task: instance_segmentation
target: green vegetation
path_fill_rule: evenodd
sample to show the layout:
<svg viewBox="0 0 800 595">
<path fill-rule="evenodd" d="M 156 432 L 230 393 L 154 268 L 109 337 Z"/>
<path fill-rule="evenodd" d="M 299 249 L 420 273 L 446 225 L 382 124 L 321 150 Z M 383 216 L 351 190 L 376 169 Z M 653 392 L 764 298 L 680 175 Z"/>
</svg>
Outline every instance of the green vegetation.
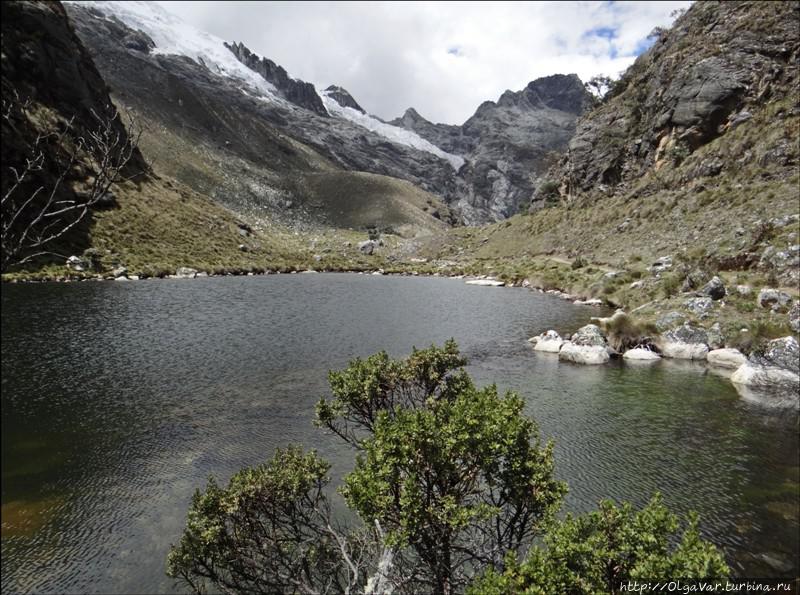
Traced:
<svg viewBox="0 0 800 595">
<path fill-rule="evenodd" d="M 691 516 L 682 534 L 678 533 L 680 525 L 676 515 L 670 514 L 657 494 L 644 509 L 636 511 L 627 503 L 619 507 L 609 501 L 601 501 L 598 511 L 575 517 L 569 515 L 544 538 L 544 547 L 534 547 L 522 563 L 510 556 L 502 573 L 490 568 L 467 592 L 473 595 L 548 595 L 552 593 L 576 594 L 591 593 L 619 593 L 622 585 L 630 580 L 651 580 L 655 577 L 679 577 L 683 580 L 725 576 L 729 569 L 715 547 L 700 538 L 696 515 Z"/>
<path fill-rule="evenodd" d="M 205 491 L 195 493 L 181 541 L 168 555 L 168 572 L 198 592 L 208 589 L 230 592 L 271 593 L 287 592 L 456 593 L 472 587 L 472 592 L 613 593 L 626 578 L 670 576 L 693 577 L 725 576 L 728 570 L 716 547 L 699 539 L 696 518 L 692 517 L 678 547 L 669 546 L 679 523 L 656 498 L 639 513 L 630 506 L 602 502 L 597 513 L 560 520 L 555 515 L 567 486 L 554 478 L 552 443 L 541 445 L 535 422 L 522 415 L 523 401 L 514 393 L 499 395 L 495 386 L 478 389 L 464 370 L 465 361 L 452 340 L 441 347 L 415 351 L 405 360 L 392 360 L 385 352 L 353 361 L 347 369 L 329 374 L 332 398 L 319 400 L 316 424 L 333 432 L 356 451 L 356 465 L 339 490 L 364 525 L 348 529 L 333 523 L 326 487 L 329 465 L 313 454 L 294 448 L 278 452 L 268 464 L 238 472 L 224 489 L 211 480 Z M 543 537 L 544 547 L 530 545 Z"/>
</svg>

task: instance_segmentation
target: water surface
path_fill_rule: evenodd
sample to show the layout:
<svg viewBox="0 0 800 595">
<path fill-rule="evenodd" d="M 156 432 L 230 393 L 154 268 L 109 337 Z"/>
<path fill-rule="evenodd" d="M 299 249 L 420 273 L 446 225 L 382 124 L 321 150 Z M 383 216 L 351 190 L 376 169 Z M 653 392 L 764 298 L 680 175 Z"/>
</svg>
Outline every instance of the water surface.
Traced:
<svg viewBox="0 0 800 595">
<path fill-rule="evenodd" d="M 727 381 L 698 364 L 612 365 L 591 368 L 557 363 L 556 357 L 532 352 L 525 339 L 549 327 L 567 333 L 584 324 L 595 311 L 522 289 L 475 287 L 450 279 L 321 274 L 108 283 L 6 285 L 2 289 L 2 591 L 115 593 L 175 591 L 175 585 L 163 573 L 169 544 L 178 541 L 191 495 L 211 474 L 225 481 L 240 467 L 264 462 L 276 447 L 295 442 L 316 449 L 334 464 L 333 475 L 338 478 L 352 466 L 352 452 L 312 425 L 314 403 L 327 392 L 326 371 L 344 367 L 351 358 L 385 350 L 395 356 L 454 337 L 470 360 L 470 371 L 481 384 L 493 382 L 522 394 L 544 437 L 556 440 L 557 474 L 570 483 L 566 504 L 569 510 L 589 510 L 604 496 L 644 503 L 658 489 L 675 512 L 699 511 L 704 534 L 723 548 L 737 575 L 786 577 L 798 573 L 798 412 L 743 401 Z"/>
</svg>

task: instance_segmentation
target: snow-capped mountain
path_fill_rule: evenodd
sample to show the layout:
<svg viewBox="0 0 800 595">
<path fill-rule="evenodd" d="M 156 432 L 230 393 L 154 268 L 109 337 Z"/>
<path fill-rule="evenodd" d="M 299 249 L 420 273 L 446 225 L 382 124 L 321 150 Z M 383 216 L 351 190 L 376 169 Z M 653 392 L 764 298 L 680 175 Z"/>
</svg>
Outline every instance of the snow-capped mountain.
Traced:
<svg viewBox="0 0 800 595">
<path fill-rule="evenodd" d="M 417 114 L 387 123 L 368 114 L 347 92 L 336 86 L 320 92 L 312 84 L 292 77 L 282 67 L 233 40 L 228 42 L 188 25 L 153 2 L 69 2 L 66 7 L 78 34 L 90 51 L 118 101 L 153 124 L 150 140 L 163 163 L 179 149 L 180 159 L 169 166 L 171 174 L 228 205 L 275 209 L 302 199 L 305 175 L 330 168 L 379 174 L 405 180 L 455 206 L 466 224 L 506 218 L 528 204 L 539 181 L 544 154 L 565 147 L 574 129 L 575 120 L 588 102 L 578 77 L 562 77 L 553 85 L 539 87 L 572 98 L 567 106 L 537 96 L 539 101 L 502 102 L 486 102 L 464 126 L 433 125 Z M 222 163 L 238 169 L 238 175 L 212 173 Z"/>
</svg>

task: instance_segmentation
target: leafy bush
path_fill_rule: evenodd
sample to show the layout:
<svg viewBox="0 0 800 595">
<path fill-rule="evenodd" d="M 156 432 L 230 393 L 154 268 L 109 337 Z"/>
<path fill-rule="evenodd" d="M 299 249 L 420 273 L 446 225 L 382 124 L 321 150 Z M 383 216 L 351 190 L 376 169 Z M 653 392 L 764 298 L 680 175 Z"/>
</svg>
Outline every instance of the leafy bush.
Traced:
<svg viewBox="0 0 800 595">
<path fill-rule="evenodd" d="M 558 201 L 560 196 L 559 185 L 556 181 L 547 180 L 540 185 L 537 191 L 537 196 L 541 199 L 545 200 L 546 203 L 553 203 Z"/>
<path fill-rule="evenodd" d="M 656 495 L 644 509 L 635 512 L 628 502 L 619 507 L 610 501 L 602 501 L 597 511 L 576 517 L 569 515 L 548 533 L 543 547 L 534 547 L 522 564 L 509 556 L 504 571 L 488 570 L 468 591 L 473 595 L 513 595 L 521 592 L 539 594 L 559 593 L 582 594 L 619 593 L 622 585 L 630 580 L 651 580 L 656 577 L 679 577 L 684 580 L 727 576 L 728 568 L 716 547 L 700 539 L 696 515 L 691 515 L 682 535 L 678 535 L 680 524 L 676 516 L 670 513 L 663 504 L 660 495 Z"/>
</svg>

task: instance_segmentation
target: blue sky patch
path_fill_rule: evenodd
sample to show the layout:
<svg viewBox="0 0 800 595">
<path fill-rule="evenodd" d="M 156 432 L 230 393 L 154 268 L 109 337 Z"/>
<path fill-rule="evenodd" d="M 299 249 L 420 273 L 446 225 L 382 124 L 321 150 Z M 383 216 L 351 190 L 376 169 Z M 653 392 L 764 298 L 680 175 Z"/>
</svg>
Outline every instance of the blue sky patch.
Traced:
<svg viewBox="0 0 800 595">
<path fill-rule="evenodd" d="M 588 30 L 581 35 L 585 38 L 590 37 L 597 37 L 609 40 L 612 40 L 617 37 L 617 29 L 610 27 L 597 27 Z"/>
<path fill-rule="evenodd" d="M 452 46 L 447 49 L 447 53 L 456 56 L 462 56 L 463 54 L 461 47 L 457 46 Z"/>
<path fill-rule="evenodd" d="M 657 39 L 654 37 L 650 38 L 645 38 L 639 41 L 636 46 L 633 53 L 637 57 L 648 50 L 648 49 L 654 45 Z"/>
</svg>

